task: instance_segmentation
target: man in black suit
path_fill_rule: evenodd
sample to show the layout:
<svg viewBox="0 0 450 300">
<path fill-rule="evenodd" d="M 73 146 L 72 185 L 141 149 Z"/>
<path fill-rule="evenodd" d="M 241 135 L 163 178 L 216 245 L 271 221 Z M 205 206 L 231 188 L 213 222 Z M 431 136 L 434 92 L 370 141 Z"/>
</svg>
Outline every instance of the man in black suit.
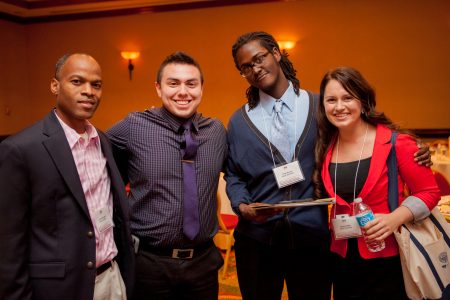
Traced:
<svg viewBox="0 0 450 300">
<path fill-rule="evenodd" d="M 56 107 L 45 118 L 29 128 L 3 141 L 0 146 L 0 300 L 16 299 L 75 300 L 107 300 L 126 299 L 126 294 L 131 292 L 134 257 L 129 226 L 128 207 L 124 186 L 113 158 L 109 141 L 103 133 L 93 127 L 88 121 L 93 115 L 100 101 L 102 91 L 101 68 L 91 56 L 84 54 L 64 55 L 57 63 L 55 76 L 51 81 L 51 91 L 56 97 Z"/>
</svg>

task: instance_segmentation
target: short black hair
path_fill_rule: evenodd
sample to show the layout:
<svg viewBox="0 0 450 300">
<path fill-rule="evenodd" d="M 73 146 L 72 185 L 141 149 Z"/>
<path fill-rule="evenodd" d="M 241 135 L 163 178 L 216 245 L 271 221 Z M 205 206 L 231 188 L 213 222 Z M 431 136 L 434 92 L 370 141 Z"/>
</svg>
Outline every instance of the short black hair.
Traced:
<svg viewBox="0 0 450 300">
<path fill-rule="evenodd" d="M 55 68 L 55 76 L 54 74 L 55 79 L 59 80 L 60 74 L 62 69 L 66 62 L 71 56 L 76 55 L 82 55 L 86 56 L 91 57 L 89 54 L 83 53 L 66 53 L 57 60 Z"/>
<path fill-rule="evenodd" d="M 199 70 L 201 79 L 201 84 L 203 85 L 204 80 L 202 71 L 200 67 L 200 66 L 196 60 L 184 52 L 180 51 L 178 51 L 173 53 L 166 57 L 164 61 L 161 64 L 158 70 L 156 78 L 157 83 L 161 84 L 162 73 L 165 67 L 169 64 L 183 64 L 190 65 L 194 66 Z"/>
<path fill-rule="evenodd" d="M 62 68 L 70 56 L 74 55 L 73 54 L 67 53 L 62 56 L 57 60 L 55 68 L 55 76 L 54 74 L 55 79 L 59 80 L 60 75 L 61 71 Z"/>
</svg>

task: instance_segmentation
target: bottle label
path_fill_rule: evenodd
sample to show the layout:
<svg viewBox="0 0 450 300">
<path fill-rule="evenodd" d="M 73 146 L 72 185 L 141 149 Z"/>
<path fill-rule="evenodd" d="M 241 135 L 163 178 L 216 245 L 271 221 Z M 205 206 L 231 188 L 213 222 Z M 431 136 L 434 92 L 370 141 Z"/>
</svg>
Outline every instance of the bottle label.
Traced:
<svg viewBox="0 0 450 300">
<path fill-rule="evenodd" d="M 363 214 L 360 214 L 356 215 L 356 218 L 360 227 L 364 227 L 368 222 L 374 219 L 374 215 L 371 211 Z"/>
</svg>

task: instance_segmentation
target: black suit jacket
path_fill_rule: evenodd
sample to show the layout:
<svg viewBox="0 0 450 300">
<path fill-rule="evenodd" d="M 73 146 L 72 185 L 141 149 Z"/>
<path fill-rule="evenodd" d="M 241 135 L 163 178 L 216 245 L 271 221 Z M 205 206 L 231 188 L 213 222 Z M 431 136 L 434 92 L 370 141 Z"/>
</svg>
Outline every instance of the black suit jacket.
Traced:
<svg viewBox="0 0 450 300">
<path fill-rule="evenodd" d="M 96 272 L 95 267 L 96 249 L 94 231 L 79 177 L 71 151 L 64 132 L 55 115 L 53 111 L 42 120 L 31 127 L 3 141 L 0 145 L 0 299 L 87 300 L 93 298 L 94 287 Z M 132 279 L 134 272 L 134 257 L 131 240 L 128 206 L 123 183 L 113 157 L 109 141 L 103 133 L 98 131 L 104 156 L 106 157 L 113 197 L 114 238 L 118 249 L 117 260 L 127 288 L 127 295 L 132 292 Z M 93 263 L 94 268 L 87 267 Z"/>
</svg>

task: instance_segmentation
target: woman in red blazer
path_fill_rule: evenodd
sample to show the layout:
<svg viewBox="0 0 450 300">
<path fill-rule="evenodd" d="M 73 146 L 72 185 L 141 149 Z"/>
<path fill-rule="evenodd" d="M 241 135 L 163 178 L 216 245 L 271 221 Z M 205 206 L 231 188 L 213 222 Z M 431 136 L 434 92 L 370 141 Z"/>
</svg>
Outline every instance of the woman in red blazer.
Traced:
<svg viewBox="0 0 450 300">
<path fill-rule="evenodd" d="M 333 257 L 333 292 L 335 300 L 346 299 L 408 299 L 405 292 L 397 244 L 392 233 L 402 224 L 427 217 L 439 199 L 439 190 L 430 169 L 415 162 L 414 154 L 417 150 L 416 142 L 411 136 L 402 133 L 397 137 L 396 149 L 399 172 L 399 198 L 400 206 L 391 213 L 388 207 L 388 178 L 386 161 L 391 148 L 390 141 L 392 130 L 401 131 L 382 113 L 376 111 L 375 93 L 373 89 L 360 73 L 352 68 L 342 67 L 328 72 L 322 80 L 320 90 L 320 101 L 318 114 L 319 134 L 316 146 L 316 155 L 317 165 L 315 175 L 317 184 L 316 195 L 320 197 L 329 196 L 336 197 L 336 204 L 331 211 L 332 244 L 331 249 Z M 385 241 L 385 248 L 377 253 L 369 251 L 363 238 L 348 233 L 335 221 L 344 218 L 351 223 L 352 219 L 342 215 L 353 216 L 353 200 L 359 197 L 372 208 L 375 218 L 364 227 L 369 240 Z M 410 196 L 406 197 L 403 193 L 405 183 L 410 190 Z M 320 184 L 320 175 L 324 183 Z"/>
</svg>

